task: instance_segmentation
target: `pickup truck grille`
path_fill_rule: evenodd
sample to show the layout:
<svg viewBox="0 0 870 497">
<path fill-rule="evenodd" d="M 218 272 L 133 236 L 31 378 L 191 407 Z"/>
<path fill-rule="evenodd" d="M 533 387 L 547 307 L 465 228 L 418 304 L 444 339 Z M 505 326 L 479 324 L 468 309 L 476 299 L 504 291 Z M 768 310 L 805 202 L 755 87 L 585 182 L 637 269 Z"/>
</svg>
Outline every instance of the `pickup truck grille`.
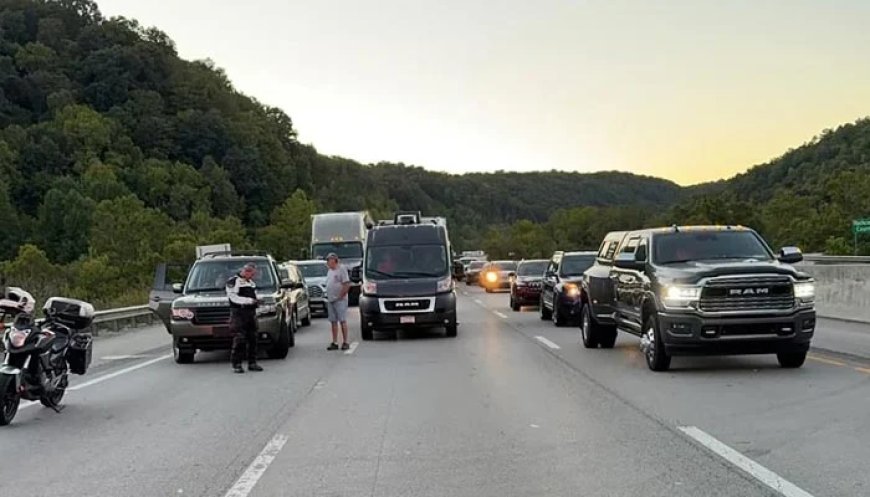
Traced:
<svg viewBox="0 0 870 497">
<path fill-rule="evenodd" d="M 194 314 L 193 324 L 198 325 L 224 325 L 230 322 L 230 307 L 203 307 L 195 309 Z"/>
<path fill-rule="evenodd" d="M 707 312 L 729 312 L 752 311 L 777 311 L 793 309 L 795 302 L 792 282 L 788 277 L 770 276 L 768 277 L 731 277 L 711 279 L 705 286 L 702 292 L 699 304 L 701 310 Z"/>
<path fill-rule="evenodd" d="M 312 285 L 308 287 L 308 291 L 309 297 L 314 298 L 319 298 L 323 297 L 323 289 L 318 285 Z"/>
</svg>

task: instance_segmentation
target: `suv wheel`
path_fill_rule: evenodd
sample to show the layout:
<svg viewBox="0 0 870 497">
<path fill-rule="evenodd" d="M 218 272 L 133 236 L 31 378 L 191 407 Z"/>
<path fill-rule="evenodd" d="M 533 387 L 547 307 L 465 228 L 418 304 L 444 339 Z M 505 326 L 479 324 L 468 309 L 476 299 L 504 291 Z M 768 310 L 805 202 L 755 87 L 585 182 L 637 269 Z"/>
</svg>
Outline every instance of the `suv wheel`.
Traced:
<svg viewBox="0 0 870 497">
<path fill-rule="evenodd" d="M 310 306 L 309 307 L 306 316 L 306 317 L 301 320 L 301 324 L 303 327 L 307 327 L 311 326 L 312 322 L 312 314 Z"/>
<path fill-rule="evenodd" d="M 659 329 L 657 320 L 655 316 L 650 316 L 647 321 L 644 328 L 645 330 L 641 338 L 641 347 L 644 353 L 648 367 L 653 371 L 661 372 L 669 370 L 671 361 L 671 357 L 665 350 Z"/>
<path fill-rule="evenodd" d="M 605 349 L 612 349 L 615 345 L 617 338 L 618 333 L 616 327 L 612 326 L 604 327 L 599 325 L 598 334 L 598 338 L 600 346 Z"/>
<path fill-rule="evenodd" d="M 794 369 L 795 368 L 800 368 L 804 364 L 807 354 L 806 350 L 805 352 L 785 353 L 778 353 L 777 356 L 780 366 L 784 368 Z"/>
<path fill-rule="evenodd" d="M 561 312 L 559 306 L 555 303 L 556 297 L 554 297 L 553 309 L 551 313 L 552 323 L 557 327 L 562 327 L 565 325 L 566 321 Z"/>
<path fill-rule="evenodd" d="M 295 338 L 292 331 L 286 322 L 282 322 L 280 327 L 277 341 L 268 349 L 267 354 L 270 359 L 285 359 L 289 352 L 289 348 L 295 345 Z"/>
<path fill-rule="evenodd" d="M 581 316 L 581 323 L 580 327 L 583 346 L 588 349 L 592 349 L 597 348 L 599 344 L 598 331 L 597 325 L 592 321 L 590 308 L 590 304 L 585 304 L 582 309 Z"/>
<path fill-rule="evenodd" d="M 458 328 L 457 324 L 454 324 L 446 326 L 446 336 L 449 337 L 456 337 L 458 333 Z"/>
<path fill-rule="evenodd" d="M 548 308 L 547 310 L 546 305 L 542 297 L 540 304 L 540 316 L 541 320 L 545 320 L 543 321 L 550 320 L 552 317 L 552 313 Z"/>
<path fill-rule="evenodd" d="M 182 349 L 178 346 L 177 340 L 173 340 L 173 358 L 177 364 L 190 364 L 194 362 L 196 350 Z"/>
</svg>

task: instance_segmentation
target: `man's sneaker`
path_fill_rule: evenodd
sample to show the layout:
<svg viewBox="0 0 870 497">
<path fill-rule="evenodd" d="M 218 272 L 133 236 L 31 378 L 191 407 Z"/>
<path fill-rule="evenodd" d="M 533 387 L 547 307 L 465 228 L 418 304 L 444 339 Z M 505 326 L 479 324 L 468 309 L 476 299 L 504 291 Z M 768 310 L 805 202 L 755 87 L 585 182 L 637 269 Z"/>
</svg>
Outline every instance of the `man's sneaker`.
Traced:
<svg viewBox="0 0 870 497">
<path fill-rule="evenodd" d="M 234 365 L 232 369 L 234 373 L 238 374 L 242 374 L 245 373 L 244 369 L 240 366 L 242 365 Z"/>
<path fill-rule="evenodd" d="M 264 369 L 256 363 L 252 363 L 248 365 L 248 371 L 259 372 L 265 371 L 264 370 Z"/>
<path fill-rule="evenodd" d="M 334 343 L 332 343 L 328 346 L 327 350 L 331 351 L 336 350 L 340 349 L 339 348 L 338 344 Z"/>
<path fill-rule="evenodd" d="M 341 350 L 349 350 L 350 346 L 348 343 L 343 343 L 341 347 Z"/>
</svg>

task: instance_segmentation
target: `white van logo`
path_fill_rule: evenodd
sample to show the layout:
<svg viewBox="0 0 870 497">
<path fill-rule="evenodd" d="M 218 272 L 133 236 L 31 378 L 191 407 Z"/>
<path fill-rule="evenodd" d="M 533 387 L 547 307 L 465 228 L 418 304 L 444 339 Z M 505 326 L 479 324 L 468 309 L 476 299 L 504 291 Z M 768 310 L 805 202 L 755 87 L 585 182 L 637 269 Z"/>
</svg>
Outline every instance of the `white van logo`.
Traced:
<svg viewBox="0 0 870 497">
<path fill-rule="evenodd" d="M 760 295 L 769 295 L 771 289 L 767 288 L 749 288 L 741 289 L 729 289 L 729 296 L 737 296 Z"/>
<path fill-rule="evenodd" d="M 416 308 L 420 307 L 420 303 L 418 302 L 411 301 L 407 302 L 395 302 L 394 306 L 397 308 Z"/>
</svg>

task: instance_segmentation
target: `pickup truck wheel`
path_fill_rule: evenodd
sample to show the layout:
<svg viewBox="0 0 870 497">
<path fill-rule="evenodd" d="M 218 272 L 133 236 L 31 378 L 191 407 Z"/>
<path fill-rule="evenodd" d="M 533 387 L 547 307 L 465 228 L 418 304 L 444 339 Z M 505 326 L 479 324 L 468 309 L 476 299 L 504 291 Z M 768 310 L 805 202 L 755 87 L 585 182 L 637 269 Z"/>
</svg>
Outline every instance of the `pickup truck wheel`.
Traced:
<svg viewBox="0 0 870 497">
<path fill-rule="evenodd" d="M 671 356 L 667 354 L 661 336 L 657 320 L 655 316 L 651 316 L 647 321 L 644 328 L 646 330 L 641 337 L 641 347 L 644 353 L 648 367 L 653 371 L 660 372 L 666 371 L 670 368 Z"/>
<path fill-rule="evenodd" d="M 593 349 L 598 347 L 599 343 L 599 339 L 598 334 L 599 328 L 592 320 L 591 316 L 590 305 L 587 304 L 583 306 L 581 317 L 581 325 L 580 327 L 583 346 L 588 349 Z"/>
<path fill-rule="evenodd" d="M 174 361 L 178 364 L 190 364 L 194 363 L 195 358 L 196 350 L 181 349 L 178 345 L 176 339 L 173 342 L 173 355 Z"/>
<path fill-rule="evenodd" d="M 805 352 L 789 353 L 778 353 L 777 356 L 779 363 L 782 368 L 800 368 L 804 364 L 807 354 L 806 350 Z"/>
<path fill-rule="evenodd" d="M 545 321 L 548 320 L 552 319 L 552 312 L 546 308 L 546 306 L 542 298 L 540 305 L 540 319 Z"/>
</svg>

